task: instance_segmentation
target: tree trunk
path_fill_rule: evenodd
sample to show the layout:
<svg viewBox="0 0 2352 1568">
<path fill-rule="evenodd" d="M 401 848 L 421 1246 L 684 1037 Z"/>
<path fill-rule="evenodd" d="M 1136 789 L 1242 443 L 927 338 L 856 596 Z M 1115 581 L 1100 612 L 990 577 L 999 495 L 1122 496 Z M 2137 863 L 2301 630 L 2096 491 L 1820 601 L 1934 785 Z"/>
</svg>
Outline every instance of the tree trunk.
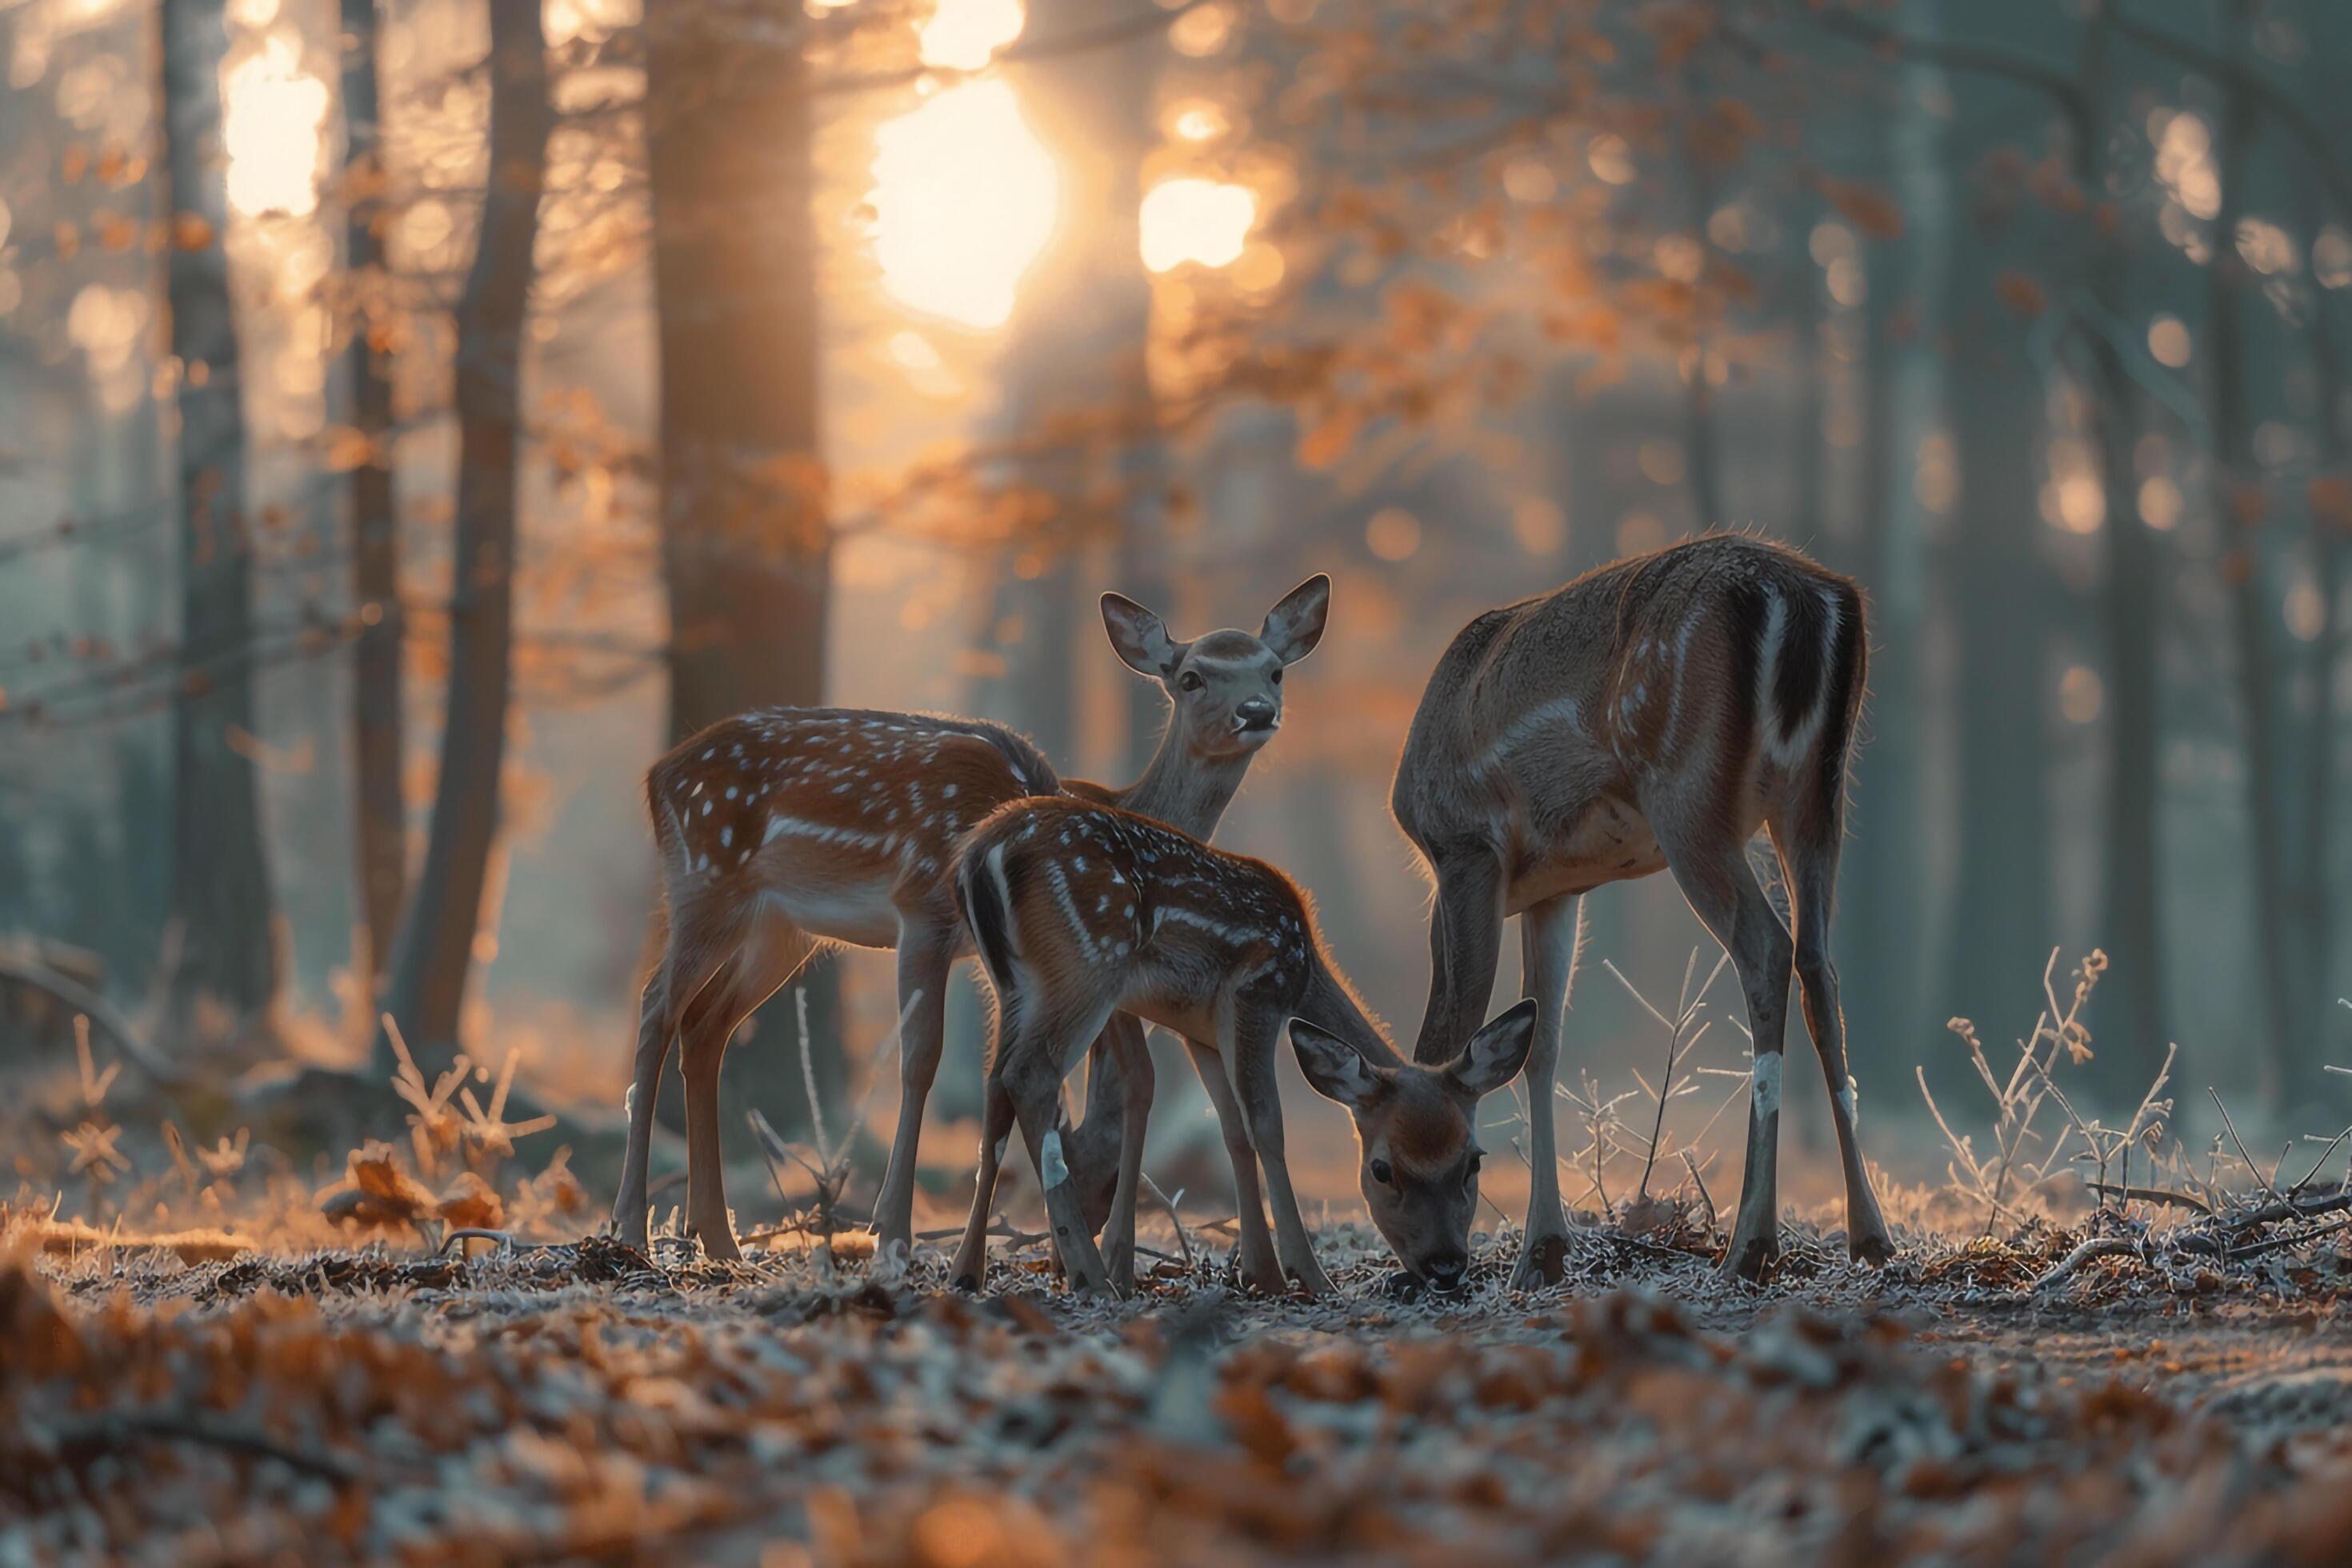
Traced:
<svg viewBox="0 0 2352 1568">
<path fill-rule="evenodd" d="M 2139 513 L 2133 451 L 2137 395 L 2113 333 L 2122 329 L 2127 258 L 2117 237 L 2098 237 L 2089 289 L 2100 318 L 2084 333 L 2092 366 L 2087 436 L 2097 451 L 2105 496 L 2107 555 L 2105 609 L 2109 702 L 2102 942 L 2115 967 L 2101 994 L 2099 1077 L 2110 1097 L 2143 1094 L 2161 1063 L 2168 1035 L 2165 1014 L 2160 769 L 2159 643 L 2160 564 L 2157 542 Z M 2074 178 L 2084 192 L 2103 190 L 2106 143 L 2099 130 L 2121 115 L 2121 97 L 2110 80 L 2112 21 L 2101 12 L 2087 26 L 2082 73 L 2081 119 L 2074 128 Z"/>
<path fill-rule="evenodd" d="M 670 612 L 670 733 L 675 741 L 747 709 L 824 700 L 830 534 L 823 504 L 811 114 L 804 62 L 793 47 L 739 42 L 767 26 L 768 6 L 729 2 L 647 15 L 648 132 L 660 367 L 662 556 Z M 824 965 L 803 976 L 822 1099 L 838 1104 L 846 1080 L 836 972 Z M 744 1079 L 745 1098 L 787 1131 L 809 1125 L 801 1074 L 764 1056 Z M 788 995 L 761 1015 L 775 1041 L 797 1041 L 797 1022 Z"/>
<path fill-rule="evenodd" d="M 2207 271 L 2209 409 L 2213 438 L 2211 505 L 2228 545 L 2221 564 L 2229 593 L 2245 755 L 2245 804 L 2252 845 L 2257 975 L 2264 1044 L 2263 1090 L 2268 1104 L 2283 1110 L 2297 1077 L 2294 1041 L 2295 1002 L 2285 872 L 2284 780 L 2277 721 L 2274 651 L 2269 626 L 2269 579 L 2261 529 L 2263 497 L 2249 447 L 2245 330 L 2240 309 L 2246 271 L 2233 238 L 2244 199 L 2254 114 L 2251 100 L 2230 76 L 2220 83 L 2224 103 L 2214 137 L 2221 180 L 2221 206 L 2212 227 L 2214 254 Z M 2233 0 L 2225 15 L 2226 47 L 2231 61 L 2242 66 L 2252 18 L 2248 0 Z"/>
<path fill-rule="evenodd" d="M 1945 526 L 1937 579 L 1958 641 L 1958 873 L 1940 1013 L 1976 1017 L 1998 1038 L 2023 1031 L 2052 946 L 2046 571 L 2039 552 L 2041 453 L 2046 425 L 2045 388 L 2026 348 L 2024 331 L 1993 293 L 2000 248 L 1963 211 L 1950 247 L 1938 331 L 1945 339 L 1946 415 L 1958 481 L 1956 509 Z M 1966 170 L 1985 149 L 1984 136 L 2010 133 L 1971 116 L 1948 149 L 1948 164 Z M 1966 1058 L 1948 1051 L 1932 1058 L 1955 1084 L 1962 1080 Z"/>
<path fill-rule="evenodd" d="M 402 614 L 398 593 L 398 542 L 392 458 L 393 397 L 391 356 L 379 351 L 368 301 L 382 287 L 386 258 L 376 226 L 382 216 L 383 167 L 377 66 L 375 0 L 342 0 L 345 178 L 348 195 L 345 269 L 357 295 L 346 359 L 351 383 L 351 425 L 369 444 L 365 458 L 352 473 L 353 560 L 352 599 L 362 625 L 353 650 L 354 833 L 366 984 L 373 998 L 383 981 L 405 891 L 405 831 L 402 784 Z"/>
<path fill-rule="evenodd" d="M 2311 718 L 2302 758 L 2303 850 L 2296 881 L 2295 917 L 2305 938 L 2305 970 L 2299 985 L 2313 1034 L 2304 1044 L 2304 1059 L 2315 1072 L 2337 1058 L 2332 1041 L 2342 1035 L 2334 1019 L 2347 1016 L 2334 1005 L 2336 929 L 2338 696 L 2346 626 L 2343 609 L 2346 549 L 2352 544 L 2352 519 L 2340 489 L 2346 482 L 2347 449 L 2340 405 L 2345 395 L 2344 370 L 2329 300 L 2324 294 L 2315 300 L 2310 331 L 2319 412 L 2317 437 L 2323 474 L 2331 481 L 2328 495 L 2314 495 L 2308 546 L 2322 615 L 2310 654 Z M 2320 204 L 2314 200 L 2304 242 L 2306 256 L 2319 230 Z"/>
<path fill-rule="evenodd" d="M 1936 131 L 1921 102 L 1948 79 L 1935 67 L 1906 63 L 1902 108 L 1889 142 L 1907 228 L 1902 237 L 1873 243 L 1869 266 L 1859 574 L 1871 594 L 1870 701 L 1853 770 L 1851 845 L 1835 932 L 1853 1072 L 1863 1081 L 1896 1082 L 1916 1057 L 1926 1026 L 1927 863 L 1924 800 L 1927 694 L 1924 679 L 1927 582 L 1923 508 L 1914 487 L 1915 459 L 1938 372 L 1932 360 L 1928 304 L 1941 294 L 1953 215 L 1949 181 L 1938 159 Z"/>
<path fill-rule="evenodd" d="M 509 707 L 523 344 L 551 116 L 545 46 L 538 0 L 489 0 L 488 178 L 476 252 L 457 314 L 455 398 L 459 443 L 447 703 L 432 824 L 424 866 L 394 953 L 384 1002 L 422 1064 L 446 1059 L 455 1049 L 498 818 Z M 387 1045 L 379 1035 L 379 1066 Z"/>
<path fill-rule="evenodd" d="M 170 910 L 177 944 L 167 992 L 173 1028 L 239 1034 L 268 1016 L 279 982 L 272 896 L 251 745 L 253 728 L 251 542 L 246 513 L 246 447 L 238 352 L 226 241 L 228 219 L 219 76 L 228 39 L 219 0 L 167 0 L 162 12 L 165 153 L 173 234 L 168 269 L 172 353 L 183 367 L 177 393 L 179 484 L 182 500 L 180 691 L 173 720 L 174 774 Z"/>
</svg>

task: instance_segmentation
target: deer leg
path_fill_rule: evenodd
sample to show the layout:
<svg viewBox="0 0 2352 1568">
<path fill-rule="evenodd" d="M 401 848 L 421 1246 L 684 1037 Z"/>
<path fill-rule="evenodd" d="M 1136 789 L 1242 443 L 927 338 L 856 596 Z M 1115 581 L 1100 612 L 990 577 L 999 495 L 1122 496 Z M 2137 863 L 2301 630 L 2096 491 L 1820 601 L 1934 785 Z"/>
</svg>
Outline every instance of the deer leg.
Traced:
<svg viewBox="0 0 2352 1568">
<path fill-rule="evenodd" d="M 1829 1089 L 1846 1196 L 1850 1257 L 1875 1267 L 1888 1262 L 1894 1247 L 1859 1150 L 1856 1124 L 1856 1098 L 1849 1074 L 1838 979 L 1829 949 L 1829 926 L 1833 908 L 1842 823 L 1833 818 L 1817 828 L 1802 821 L 1773 829 L 1796 907 L 1795 962 L 1807 1025 Z"/>
<path fill-rule="evenodd" d="M 747 1018 L 792 979 L 818 951 L 820 943 L 805 931 L 778 915 L 771 914 L 756 922 L 726 963 L 687 1009 L 680 1029 L 680 1064 L 687 1089 L 688 1154 L 688 1225 L 709 1258 L 730 1260 L 740 1257 L 729 1220 L 723 1185 L 723 1150 L 718 1132 L 718 1103 L 720 1072 L 730 1041 Z"/>
<path fill-rule="evenodd" d="M 741 947 L 743 931 L 719 900 L 686 900 L 673 906 L 664 955 L 641 1001 L 640 1029 L 629 1108 L 630 1148 L 615 1207 L 616 1227 L 625 1241 L 632 1238 L 632 1214 L 637 1240 L 646 1237 L 646 1182 L 652 1125 L 662 1065 L 673 1041 L 698 1035 L 714 994 L 727 984 L 726 973 Z M 694 1130 L 693 1098 L 689 1091 L 688 1126 L 690 1219 L 697 1140 Z M 687 1058 L 680 1047 L 681 1073 Z M 723 1055 L 724 1036 L 718 1046 Z"/>
<path fill-rule="evenodd" d="M 1065 1155 L 1065 1135 L 1068 1129 L 1060 1090 L 1074 1050 L 1095 1039 L 1108 1021 L 1108 1008 L 1102 1015 L 1076 1028 L 1058 1022 L 1025 1034 L 1003 1066 L 1003 1080 L 1043 1189 L 1050 1234 L 1062 1260 L 1073 1294 L 1112 1293 L 1103 1259 L 1090 1234 Z"/>
<path fill-rule="evenodd" d="M 1492 994 L 1501 942 L 1505 890 L 1501 862 L 1491 849 L 1481 845 L 1442 850 L 1433 858 L 1438 888 L 1432 918 L 1433 970 L 1430 1000 L 1414 1049 L 1414 1060 L 1425 1066 L 1450 1060 L 1482 1023 Z"/>
<path fill-rule="evenodd" d="M 614 1236 L 628 1246 L 642 1250 L 648 1245 L 648 1173 L 651 1137 L 662 1071 L 669 1054 L 673 1033 L 662 967 L 657 965 L 643 988 L 632 1085 L 625 1103 L 628 1125 L 625 1162 L 612 1217 Z"/>
<path fill-rule="evenodd" d="M 1284 1272 L 1312 1296 L 1335 1295 L 1336 1289 L 1316 1258 L 1287 1170 L 1283 1119 L 1275 1065 L 1280 1022 L 1270 1015 L 1237 1020 L 1225 1057 L 1251 1141 L 1264 1172 L 1274 1218 L 1276 1246 Z"/>
<path fill-rule="evenodd" d="M 1083 1116 L 1067 1142 L 1066 1155 L 1091 1225 L 1098 1234 L 1110 1220 L 1124 1148 L 1122 1131 L 1132 1093 L 1129 1079 L 1133 1058 L 1118 1048 L 1118 1026 L 1116 1020 L 1090 1047 Z M 1148 1053 L 1141 1053 L 1147 1083 L 1150 1076 Z"/>
<path fill-rule="evenodd" d="M 901 921 L 897 965 L 902 1095 L 888 1166 L 876 1203 L 875 1226 L 878 1255 L 911 1252 L 913 1208 L 919 1146 L 925 1107 L 942 1054 L 946 991 L 953 963 L 956 931 L 954 923 Z"/>
<path fill-rule="evenodd" d="M 1090 1074 L 1088 1126 L 1108 1111 L 1108 1105 L 1093 1105 L 1095 1079 L 1108 1077 L 1119 1093 L 1120 1113 L 1116 1180 L 1102 1228 L 1102 1248 L 1106 1270 L 1114 1289 L 1131 1295 L 1135 1287 L 1136 1216 L 1141 1179 L 1143 1152 L 1155 1082 L 1144 1024 L 1129 1015 L 1115 1015 L 1097 1043 L 1097 1072 Z M 1083 1202 L 1090 1194 L 1082 1165 L 1074 1158 L 1070 1165 Z M 1108 1074 L 1098 1070 L 1108 1062 L 1117 1064 Z M 1090 1222 L 1095 1212 L 1092 1204 L 1086 1205 Z"/>
<path fill-rule="evenodd" d="M 1215 1047 L 1187 1038 L 1186 1043 L 1196 1069 L 1214 1110 L 1234 1173 L 1237 1209 L 1238 1244 L 1242 1279 L 1251 1288 L 1270 1296 L 1286 1293 L 1285 1280 L 1265 1218 L 1255 1152 L 1222 1058 Z"/>
<path fill-rule="evenodd" d="M 735 1019 L 731 1007 L 700 1005 L 693 1009 L 681 1034 L 680 1066 L 685 1086 L 688 1152 L 688 1226 L 708 1258 L 721 1261 L 740 1258 L 725 1198 L 718 1103 L 720 1068 Z M 725 985 L 724 975 L 712 985 Z"/>
<path fill-rule="evenodd" d="M 1538 1001 L 1534 1037 L 1523 1079 L 1528 1092 L 1531 1188 L 1521 1247 L 1511 1281 L 1514 1289 L 1531 1289 L 1559 1282 L 1564 1274 L 1568 1231 L 1559 1184 L 1554 1083 L 1580 935 L 1579 898 L 1571 894 L 1549 899 L 1526 910 L 1520 918 L 1523 955 L 1523 994 Z"/>
<path fill-rule="evenodd" d="M 1696 835 L 1679 843 L 1660 835 L 1670 868 L 1694 911 L 1728 952 L 1741 982 L 1749 1016 L 1754 1061 L 1749 1122 L 1741 1196 L 1731 1240 L 1722 1266 L 1725 1272 L 1755 1281 L 1778 1253 L 1777 1151 L 1786 1008 L 1793 959 L 1792 942 L 1747 861 L 1743 845 L 1722 835 Z"/>
<path fill-rule="evenodd" d="M 977 1293 L 984 1283 L 986 1271 L 986 1234 L 992 1220 L 990 1214 L 1006 1146 L 1015 1122 L 1014 1104 L 992 1062 L 983 1089 L 983 1129 L 971 1208 L 963 1237 L 950 1268 L 955 1289 Z"/>
</svg>

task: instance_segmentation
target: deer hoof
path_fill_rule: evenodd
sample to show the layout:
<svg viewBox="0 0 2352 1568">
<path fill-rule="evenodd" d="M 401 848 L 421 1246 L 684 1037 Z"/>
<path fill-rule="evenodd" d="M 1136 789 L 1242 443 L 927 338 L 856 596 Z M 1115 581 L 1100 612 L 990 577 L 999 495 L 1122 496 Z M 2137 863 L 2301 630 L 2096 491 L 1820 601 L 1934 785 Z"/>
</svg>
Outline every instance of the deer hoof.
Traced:
<svg viewBox="0 0 2352 1568">
<path fill-rule="evenodd" d="M 1849 1239 L 1849 1254 L 1854 1262 L 1874 1268 L 1883 1268 L 1893 1260 L 1895 1249 L 1889 1235 L 1883 1228 L 1873 1231 L 1855 1232 Z"/>
<path fill-rule="evenodd" d="M 1735 1278 L 1752 1284 L 1761 1282 L 1779 1252 L 1776 1235 L 1769 1233 L 1759 1236 L 1735 1236 L 1720 1266 L 1719 1273 L 1726 1278 Z"/>
<path fill-rule="evenodd" d="M 1136 1278 L 1133 1252 L 1115 1245 L 1104 1248 L 1104 1269 L 1113 1290 L 1123 1297 L 1134 1294 Z"/>
<path fill-rule="evenodd" d="M 1519 1291 L 1537 1290 L 1559 1285 L 1564 1278 L 1568 1238 L 1564 1233 L 1530 1233 L 1526 1237 L 1511 1279 L 1510 1289 Z"/>
<path fill-rule="evenodd" d="M 1288 1286 L 1277 1265 L 1269 1263 L 1254 1267 L 1242 1258 L 1237 1250 L 1227 1258 L 1226 1275 L 1230 1287 L 1244 1294 L 1278 1298 L 1287 1293 Z"/>
<path fill-rule="evenodd" d="M 903 1279 L 909 1271 L 912 1257 L 911 1246 L 903 1241 L 878 1241 L 869 1267 L 869 1278 L 879 1282 L 896 1282 Z"/>
</svg>

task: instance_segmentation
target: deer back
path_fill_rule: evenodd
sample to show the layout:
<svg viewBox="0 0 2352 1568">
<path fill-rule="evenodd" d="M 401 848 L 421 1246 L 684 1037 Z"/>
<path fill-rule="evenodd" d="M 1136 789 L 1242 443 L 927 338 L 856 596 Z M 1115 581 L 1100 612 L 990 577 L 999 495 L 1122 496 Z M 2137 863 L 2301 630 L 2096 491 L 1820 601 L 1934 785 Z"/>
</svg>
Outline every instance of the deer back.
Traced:
<svg viewBox="0 0 2352 1568">
<path fill-rule="evenodd" d="M 1658 868 L 1655 847 L 1633 818 L 1637 803 L 1678 791 L 1694 808 L 1720 813 L 1726 831 L 1750 830 L 1775 794 L 1797 783 L 1843 788 L 1843 763 L 1864 688 L 1864 607 L 1857 586 L 1790 551 L 1747 536 L 1717 535 L 1601 569 L 1554 592 L 1483 615 L 1465 628 L 1443 656 L 1415 716 L 1391 793 L 1398 824 L 1428 853 L 1470 839 L 1518 858 L 1554 851 L 1583 836 L 1598 852 L 1621 840 L 1627 863 L 1600 868 L 1631 875 Z"/>
<path fill-rule="evenodd" d="M 1063 798 L 1023 800 L 998 810 L 961 848 L 960 884 L 966 917 L 1000 995 L 1112 997 L 1123 1007 L 1198 1038 L 1213 1040 L 1218 1009 L 1242 999 L 1271 1008 L 1294 1008 L 1307 994 L 1319 956 L 1305 897 L 1279 870 L 1259 860 L 1219 851 L 1157 821 L 1103 804 Z"/>
<path fill-rule="evenodd" d="M 947 897 L 954 847 L 970 827 L 1012 799 L 1060 787 L 1050 764 L 1031 742 L 996 725 L 920 715 L 846 710 L 773 709 L 724 720 L 670 751 L 647 773 L 648 801 L 673 895 L 699 884 L 722 884 L 776 899 L 793 918 L 819 933 L 888 945 L 898 904 Z"/>
</svg>

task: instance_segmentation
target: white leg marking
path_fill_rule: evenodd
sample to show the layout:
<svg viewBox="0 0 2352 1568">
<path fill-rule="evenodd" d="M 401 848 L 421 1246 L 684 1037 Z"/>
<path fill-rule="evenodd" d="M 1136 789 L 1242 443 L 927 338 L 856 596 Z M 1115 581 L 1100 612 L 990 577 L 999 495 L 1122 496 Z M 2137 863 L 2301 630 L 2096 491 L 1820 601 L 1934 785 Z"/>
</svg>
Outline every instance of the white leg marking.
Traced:
<svg viewBox="0 0 2352 1568">
<path fill-rule="evenodd" d="M 1849 1128 L 1858 1127 L 1858 1088 L 1850 1075 L 1835 1098 L 1844 1112 Z"/>
<path fill-rule="evenodd" d="M 1064 1157 L 1061 1140 L 1057 1130 L 1048 1130 L 1041 1142 L 1041 1176 L 1044 1187 L 1049 1191 L 1063 1184 L 1069 1179 L 1069 1173 Z"/>
</svg>

